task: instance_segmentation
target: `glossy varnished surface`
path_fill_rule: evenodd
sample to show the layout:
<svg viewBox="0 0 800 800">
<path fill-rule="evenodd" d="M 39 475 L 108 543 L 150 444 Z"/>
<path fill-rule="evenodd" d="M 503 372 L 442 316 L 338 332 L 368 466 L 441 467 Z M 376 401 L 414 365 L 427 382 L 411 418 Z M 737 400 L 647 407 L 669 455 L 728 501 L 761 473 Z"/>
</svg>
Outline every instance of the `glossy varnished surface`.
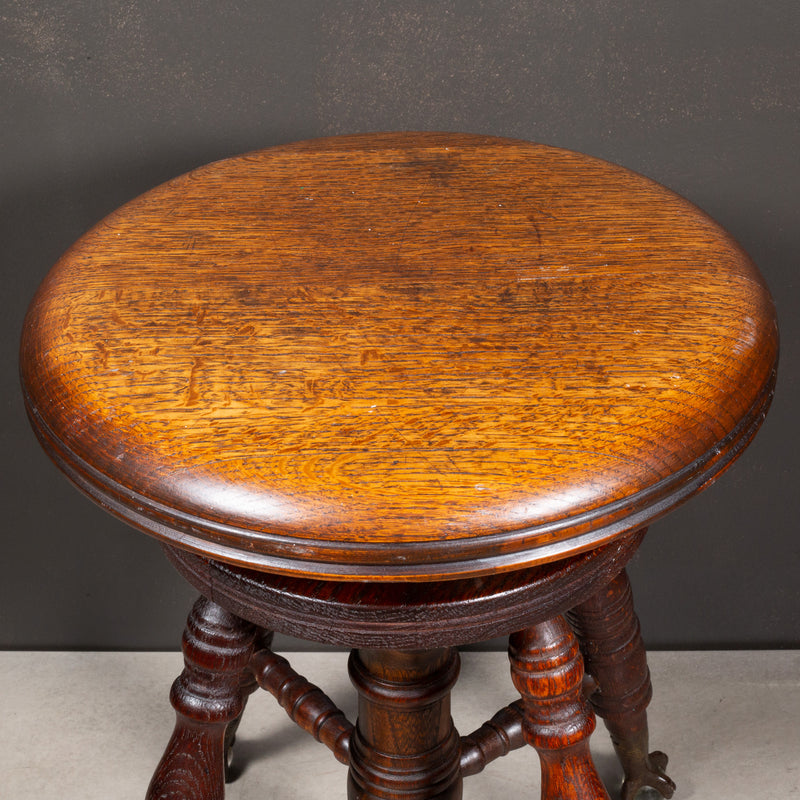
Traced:
<svg viewBox="0 0 800 800">
<path fill-rule="evenodd" d="M 125 206 L 83 237 L 52 270 L 32 304 L 23 336 L 22 371 L 29 412 L 42 441 L 73 480 L 123 518 L 180 546 L 257 568 L 355 578 L 457 576 L 530 564 L 593 545 L 662 513 L 718 473 L 753 435 L 768 405 L 778 347 L 773 307 L 758 272 L 732 240 L 696 208 L 656 184 L 612 165 L 561 150 L 505 140 L 441 135 L 385 135 L 301 143 L 217 163 L 172 181 Z"/>
</svg>

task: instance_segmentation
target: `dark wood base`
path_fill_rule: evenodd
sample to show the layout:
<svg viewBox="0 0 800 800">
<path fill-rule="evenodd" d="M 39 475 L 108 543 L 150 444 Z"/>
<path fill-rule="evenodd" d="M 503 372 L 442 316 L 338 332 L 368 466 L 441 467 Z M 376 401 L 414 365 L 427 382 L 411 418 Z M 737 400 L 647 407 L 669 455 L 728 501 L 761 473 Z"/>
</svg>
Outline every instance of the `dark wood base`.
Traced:
<svg viewBox="0 0 800 800">
<path fill-rule="evenodd" d="M 223 800 L 227 750 L 232 744 L 236 728 L 252 684 L 247 675 L 247 668 L 253 652 L 257 631 L 253 625 L 237 617 L 202 596 L 195 604 L 189 617 L 183 640 L 185 669 L 172 686 L 171 701 L 176 713 L 176 726 L 147 792 L 147 800 Z"/>
<path fill-rule="evenodd" d="M 358 719 L 353 725 L 322 691 L 295 672 L 287 661 L 270 650 L 272 634 L 262 621 L 274 617 L 281 598 L 276 588 L 289 585 L 287 614 L 310 620 L 323 595 L 338 609 L 354 587 L 329 587 L 233 570 L 210 561 L 201 570 L 194 556 L 171 552 L 171 559 L 213 598 L 200 597 L 190 615 L 184 638 L 185 669 L 173 686 L 171 698 L 177 716 L 176 727 L 148 791 L 147 800 L 222 800 L 236 730 L 248 696 L 258 685 L 273 694 L 292 720 L 330 748 L 338 760 L 349 765 L 348 800 L 455 800 L 461 797 L 463 778 L 481 771 L 488 763 L 527 743 L 537 749 L 542 767 L 542 800 L 609 800 L 589 754 L 589 738 L 595 726 L 594 711 L 605 720 L 624 771 L 623 799 L 632 800 L 641 787 L 651 786 L 668 799 L 675 786 L 664 773 L 666 755 L 648 752 L 646 707 L 651 695 L 649 673 L 624 565 L 640 541 L 641 534 L 591 554 L 540 569 L 531 575 L 501 578 L 513 605 L 523 597 L 523 611 L 503 608 L 501 587 L 490 581 L 451 584 L 447 599 L 440 584 L 431 593 L 434 620 L 420 623 L 410 648 L 408 626 L 380 627 L 381 616 L 395 601 L 399 610 L 398 587 L 375 587 L 373 602 L 337 619 L 328 613 L 327 624 L 338 628 L 330 637 L 352 642 L 349 672 L 359 697 Z M 472 733 L 460 738 L 450 716 L 450 692 L 458 677 L 459 659 L 450 637 L 487 626 L 483 612 L 497 611 L 499 634 L 523 613 L 526 624 L 510 634 L 509 653 L 513 683 L 521 696 Z M 419 585 L 405 590 L 411 609 L 424 606 Z M 363 646 L 379 637 L 381 646 Z"/>
<path fill-rule="evenodd" d="M 573 609 L 568 615 L 581 644 L 585 668 L 595 682 L 589 699 L 597 714 L 603 718 L 626 776 L 622 788 L 622 800 L 632 800 L 641 788 L 648 786 L 657 790 L 666 798 L 672 797 L 676 784 L 664 773 L 668 757 L 660 751 L 649 752 L 646 708 L 652 696 L 652 689 L 639 622 L 634 610 L 631 586 L 624 570 L 603 589 Z"/>
<path fill-rule="evenodd" d="M 349 665 L 351 679 L 359 694 L 358 721 L 351 741 L 348 786 L 348 800 L 392 800 L 403 798 L 410 800 L 456 800 L 461 797 L 460 741 L 450 715 L 450 693 L 459 672 L 459 656 L 453 647 L 422 651 L 372 650 L 362 649 L 351 653 Z"/>
</svg>

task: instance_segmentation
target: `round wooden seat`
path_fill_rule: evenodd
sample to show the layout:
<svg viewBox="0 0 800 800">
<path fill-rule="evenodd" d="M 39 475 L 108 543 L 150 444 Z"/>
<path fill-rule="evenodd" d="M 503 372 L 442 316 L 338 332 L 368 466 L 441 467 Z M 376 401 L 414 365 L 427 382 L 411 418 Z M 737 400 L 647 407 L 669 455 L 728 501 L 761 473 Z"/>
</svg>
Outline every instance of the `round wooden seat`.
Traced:
<svg viewBox="0 0 800 800">
<path fill-rule="evenodd" d="M 102 221 L 66 253 L 45 279 L 29 310 L 22 339 L 21 368 L 27 411 L 43 445 L 71 480 L 109 511 L 162 540 L 172 562 L 202 592 L 184 632 L 185 669 L 172 688 L 177 725 L 148 791 L 149 800 L 186 796 L 222 800 L 226 758 L 248 696 L 258 685 L 273 693 L 292 718 L 349 765 L 349 800 L 459 800 L 463 778 L 526 741 L 540 751 L 544 799 L 609 800 L 587 748 L 596 712 L 605 719 L 624 772 L 623 800 L 647 785 L 671 797 L 664 753 L 649 752 L 646 711 L 652 688 L 625 567 L 649 523 L 712 481 L 740 454 L 764 418 L 774 387 L 778 342 L 773 304 L 755 266 L 725 232 L 691 204 L 642 176 L 581 154 L 518 141 L 452 134 L 378 134 L 290 144 L 211 164 L 150 191 Z M 459 737 L 450 715 L 449 694 L 459 672 L 456 645 L 508 633 L 512 681 L 521 696 L 469 736 Z M 356 725 L 269 647 L 274 630 L 354 647 L 348 668 L 360 699 Z"/>
<path fill-rule="evenodd" d="M 432 580 L 524 567 L 586 549 L 647 523 L 713 479 L 745 445 L 762 419 L 771 395 L 777 350 L 773 305 L 756 269 L 729 236 L 689 203 L 639 175 L 585 156 L 532 144 L 482 137 L 408 134 L 342 138 L 279 147 L 212 164 L 161 186 L 125 206 L 85 235 L 56 265 L 30 307 L 22 347 L 22 372 L 27 404 L 36 431 L 64 470 L 89 494 L 135 526 L 202 555 L 272 572 L 361 580 Z"/>
</svg>

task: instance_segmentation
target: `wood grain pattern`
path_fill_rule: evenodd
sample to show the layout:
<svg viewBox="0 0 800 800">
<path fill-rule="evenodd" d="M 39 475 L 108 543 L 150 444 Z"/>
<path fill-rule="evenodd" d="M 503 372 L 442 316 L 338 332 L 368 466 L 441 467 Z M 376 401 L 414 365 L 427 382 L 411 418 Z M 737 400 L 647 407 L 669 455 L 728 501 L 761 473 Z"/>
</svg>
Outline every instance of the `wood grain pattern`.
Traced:
<svg viewBox="0 0 800 800">
<path fill-rule="evenodd" d="M 460 800 L 462 793 L 459 737 L 450 714 L 450 691 L 457 680 L 460 664 L 458 652 L 453 647 L 409 652 L 365 649 L 352 651 L 349 660 L 349 674 L 359 696 L 358 718 L 350 743 L 350 768 L 348 776 L 348 800 Z"/>
<path fill-rule="evenodd" d="M 596 545 L 663 513 L 708 482 L 734 459 L 762 421 L 771 393 L 778 350 L 774 309 L 760 275 L 740 248 L 702 212 L 664 188 L 621 168 L 571 152 L 516 141 L 445 134 L 385 134 L 315 141 L 279 147 L 212 164 L 157 188 L 108 217 L 65 254 L 42 285 L 25 322 L 21 364 L 28 411 L 42 442 L 75 482 L 116 514 L 159 537 L 213 558 L 272 571 L 379 580 L 456 577 L 530 565 Z"/>
<path fill-rule="evenodd" d="M 526 741 L 537 749 L 540 759 L 542 781 L 541 800 L 611 800 L 596 771 L 589 748 L 589 738 L 595 727 L 594 715 L 583 693 L 583 665 L 578 643 L 565 619 L 560 616 L 513 635 L 508 643 L 513 683 L 521 694 L 524 709 L 523 732 Z"/>
<path fill-rule="evenodd" d="M 176 726 L 147 791 L 146 800 L 224 800 L 227 750 L 231 745 L 236 726 L 245 706 L 252 682 L 243 679 L 259 633 L 257 629 L 201 596 L 195 604 L 189 617 L 183 639 L 185 668 L 173 685 L 170 698 L 176 713 Z"/>
<path fill-rule="evenodd" d="M 165 547 L 167 556 L 180 573 L 198 590 L 233 613 L 257 626 L 316 642 L 349 647 L 412 649 L 462 645 L 510 634 L 568 610 L 608 584 L 634 554 L 645 532 L 637 532 L 579 555 L 523 570 L 464 580 L 416 582 L 342 582 L 313 580 L 268 574 L 204 559 L 179 548 Z"/>
</svg>

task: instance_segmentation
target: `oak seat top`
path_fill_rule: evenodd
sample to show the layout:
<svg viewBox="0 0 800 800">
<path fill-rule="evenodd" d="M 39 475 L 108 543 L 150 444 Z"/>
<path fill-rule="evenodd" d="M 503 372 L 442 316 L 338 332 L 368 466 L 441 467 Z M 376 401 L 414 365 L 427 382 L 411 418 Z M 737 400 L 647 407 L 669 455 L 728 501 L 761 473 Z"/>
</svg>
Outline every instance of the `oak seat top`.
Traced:
<svg viewBox="0 0 800 800">
<path fill-rule="evenodd" d="M 733 240 L 701 211 L 663 187 L 622 168 L 572 152 L 513 140 L 450 134 L 384 134 L 311 141 L 264 150 L 205 166 L 142 195 L 95 226 L 62 257 L 39 289 L 26 320 L 20 361 L 28 411 L 37 433 L 56 461 L 78 485 L 120 517 L 172 543 L 218 559 L 284 573 L 360 579 L 426 579 L 474 575 L 547 561 L 596 545 L 655 518 L 703 486 L 732 461 L 756 431 L 770 401 L 777 355 L 777 332 L 771 299 L 757 270 Z"/>
</svg>

